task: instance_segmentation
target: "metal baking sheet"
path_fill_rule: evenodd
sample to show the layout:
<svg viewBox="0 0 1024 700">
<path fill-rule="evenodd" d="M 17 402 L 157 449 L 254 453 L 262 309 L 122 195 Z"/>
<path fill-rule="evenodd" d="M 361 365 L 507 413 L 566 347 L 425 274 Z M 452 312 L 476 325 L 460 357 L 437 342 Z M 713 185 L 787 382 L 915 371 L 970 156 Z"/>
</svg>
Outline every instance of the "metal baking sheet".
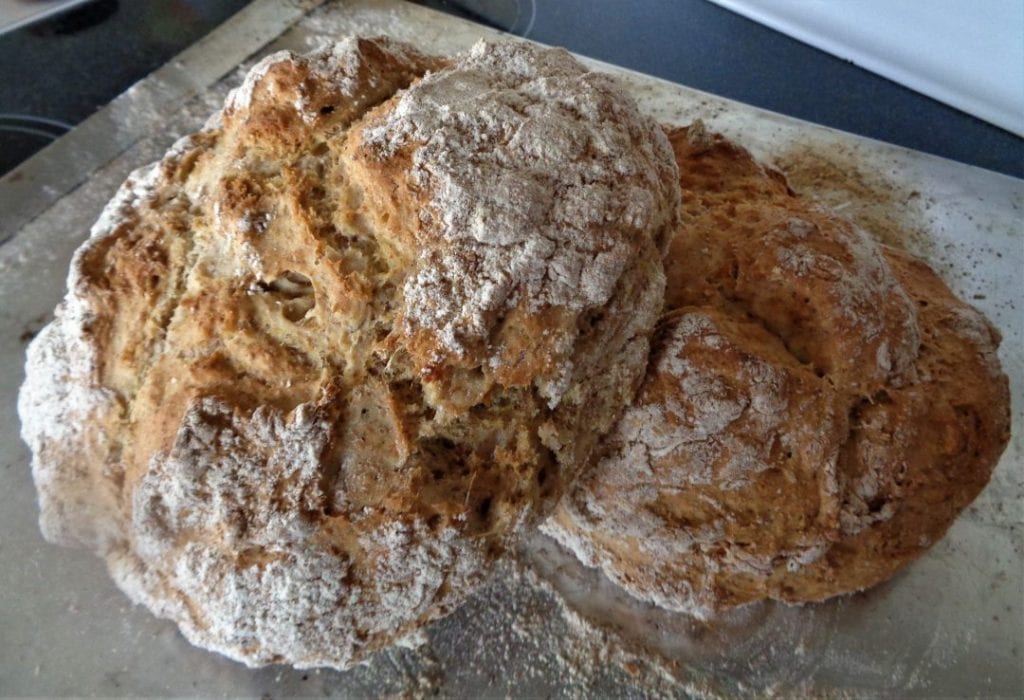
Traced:
<svg viewBox="0 0 1024 700">
<path fill-rule="evenodd" d="M 395 0 L 352 0 L 325 3 L 256 0 L 243 13 L 19 169 L 0 181 L 0 284 L 0 695 L 240 695 L 649 696 L 765 694 L 936 696 L 941 695 L 1024 695 L 1024 465 L 1021 436 L 1024 401 L 1024 327 L 1021 272 L 1024 267 L 1024 181 L 818 127 L 607 65 L 597 66 L 619 73 L 645 110 L 667 123 L 684 124 L 697 117 L 786 169 L 796 188 L 839 209 L 882 239 L 900 244 L 929 260 L 958 293 L 985 311 L 1005 335 L 1001 356 L 1012 385 L 1014 435 L 990 485 L 935 548 L 891 581 L 863 594 L 811 606 L 754 605 L 705 624 L 634 602 L 595 572 L 584 568 L 539 534 L 526 540 L 517 559 L 503 566 L 492 583 L 453 615 L 428 627 L 416 643 L 378 653 L 367 664 L 345 673 L 272 667 L 254 670 L 190 646 L 171 625 L 130 604 L 108 579 L 101 561 L 87 552 L 61 549 L 41 540 L 26 447 L 19 441 L 15 401 L 26 344 L 62 297 L 68 261 L 103 205 L 130 170 L 160 156 L 178 135 L 197 129 L 258 57 L 281 48 L 305 51 L 346 33 L 386 34 L 438 53 L 461 50 L 491 30 Z"/>
</svg>

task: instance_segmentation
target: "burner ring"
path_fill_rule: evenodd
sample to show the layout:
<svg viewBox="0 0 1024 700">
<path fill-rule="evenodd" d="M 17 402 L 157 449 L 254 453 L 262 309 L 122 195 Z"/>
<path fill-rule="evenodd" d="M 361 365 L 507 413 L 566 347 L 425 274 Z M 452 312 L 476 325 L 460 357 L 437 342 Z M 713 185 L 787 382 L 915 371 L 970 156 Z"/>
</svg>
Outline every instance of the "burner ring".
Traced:
<svg viewBox="0 0 1024 700">
<path fill-rule="evenodd" d="M 526 39 L 534 27 L 537 11 L 536 0 L 419 0 L 419 4 L 434 8 Z"/>
<path fill-rule="evenodd" d="M 71 129 L 72 125 L 60 120 L 50 118 L 24 114 L 0 113 L 0 131 L 5 131 L 35 136 L 49 140 L 54 140 Z"/>
</svg>

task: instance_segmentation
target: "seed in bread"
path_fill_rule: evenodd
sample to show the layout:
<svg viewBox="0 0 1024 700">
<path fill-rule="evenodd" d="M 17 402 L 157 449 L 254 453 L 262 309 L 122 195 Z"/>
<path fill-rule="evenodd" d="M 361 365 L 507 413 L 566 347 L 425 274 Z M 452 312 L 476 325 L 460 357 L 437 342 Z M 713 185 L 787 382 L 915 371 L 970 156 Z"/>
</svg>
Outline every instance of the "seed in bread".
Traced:
<svg viewBox="0 0 1024 700">
<path fill-rule="evenodd" d="M 176 622 L 191 641 L 252 665 L 275 662 L 344 668 L 451 609 L 473 590 L 520 528 L 547 514 L 629 400 L 641 378 L 664 289 L 662 251 L 678 211 L 677 173 L 668 140 L 608 76 L 590 72 L 564 52 L 517 43 L 482 43 L 453 60 L 429 57 L 387 39 L 352 39 L 305 57 L 277 53 L 259 63 L 202 132 L 181 141 L 161 162 L 129 178 L 73 260 L 67 297 L 31 347 L 19 406 L 40 498 L 42 532 L 53 541 L 90 546 L 105 556 L 115 581 L 135 600 Z"/>
<path fill-rule="evenodd" d="M 684 220 L 667 259 L 667 302 L 647 376 L 635 402 L 605 440 L 601 457 L 543 528 L 638 599 L 705 618 L 719 610 L 767 598 L 793 602 L 817 601 L 884 581 L 931 546 L 984 487 L 1009 437 L 1009 395 L 997 356 L 999 334 L 980 313 L 957 299 L 926 264 L 906 253 L 874 243 L 863 232 L 791 193 L 782 175 L 759 164 L 746 151 L 698 126 L 672 133 L 683 194 Z"/>
</svg>

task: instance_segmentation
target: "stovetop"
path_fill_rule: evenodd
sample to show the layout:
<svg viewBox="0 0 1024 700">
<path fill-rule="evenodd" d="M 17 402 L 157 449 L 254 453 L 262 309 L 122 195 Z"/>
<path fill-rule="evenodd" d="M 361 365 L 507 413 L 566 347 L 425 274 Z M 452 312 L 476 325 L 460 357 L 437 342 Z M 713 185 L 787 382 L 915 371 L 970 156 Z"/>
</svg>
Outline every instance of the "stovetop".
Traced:
<svg viewBox="0 0 1024 700">
<path fill-rule="evenodd" d="M 421 4 L 549 44 L 564 46 L 572 51 L 785 114 L 1024 178 L 1024 140 L 979 120 L 703 0 L 648 0 L 643 3 L 626 3 L 619 0 L 415 0 Z M 0 36 L 0 175 L 12 168 L 197 40 L 245 5 L 245 0 L 95 0 L 59 16 Z"/>
<path fill-rule="evenodd" d="M 247 0 L 94 0 L 57 16 L 0 36 L 0 174 L 8 171 L 91 114 L 242 8 Z"/>
<path fill-rule="evenodd" d="M 37 22 L 47 17 L 56 15 L 68 10 L 77 5 L 92 1 L 93 0 L 0 0 L 0 34 Z"/>
</svg>

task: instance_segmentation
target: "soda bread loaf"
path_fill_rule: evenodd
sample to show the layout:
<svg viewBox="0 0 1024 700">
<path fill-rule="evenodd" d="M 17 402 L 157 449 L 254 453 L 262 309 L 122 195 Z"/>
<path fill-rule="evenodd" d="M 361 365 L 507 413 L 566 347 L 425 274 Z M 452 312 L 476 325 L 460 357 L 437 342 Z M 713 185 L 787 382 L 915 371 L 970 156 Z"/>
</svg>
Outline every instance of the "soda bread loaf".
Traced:
<svg viewBox="0 0 1024 700">
<path fill-rule="evenodd" d="M 679 212 L 678 174 L 667 137 L 607 75 L 590 72 L 564 52 L 518 43 L 480 43 L 463 56 L 440 60 L 386 39 L 351 39 L 305 57 L 280 52 L 260 62 L 202 131 L 180 141 L 161 161 L 130 176 L 73 259 L 66 294 L 52 321 L 31 344 L 19 408 L 40 499 L 42 531 L 50 541 L 91 547 L 105 557 L 114 580 L 130 597 L 178 624 L 190 641 L 252 665 L 274 662 L 344 668 L 448 611 L 473 590 L 518 531 L 548 514 L 631 398 L 642 377 L 664 292 L 663 254 Z"/>
<path fill-rule="evenodd" d="M 791 193 L 783 176 L 699 124 L 670 133 L 680 170 L 684 215 L 667 260 L 666 312 L 660 322 L 648 373 L 636 400 L 603 443 L 601 457 L 543 528 L 590 565 L 598 567 L 636 598 L 705 618 L 722 609 L 767 598 L 792 602 L 817 601 L 877 584 L 928 549 L 984 487 L 1009 437 L 1009 387 L 996 356 L 1000 335 L 980 313 L 957 299 L 926 264 L 901 251 L 879 245 L 850 224 Z"/>
</svg>

